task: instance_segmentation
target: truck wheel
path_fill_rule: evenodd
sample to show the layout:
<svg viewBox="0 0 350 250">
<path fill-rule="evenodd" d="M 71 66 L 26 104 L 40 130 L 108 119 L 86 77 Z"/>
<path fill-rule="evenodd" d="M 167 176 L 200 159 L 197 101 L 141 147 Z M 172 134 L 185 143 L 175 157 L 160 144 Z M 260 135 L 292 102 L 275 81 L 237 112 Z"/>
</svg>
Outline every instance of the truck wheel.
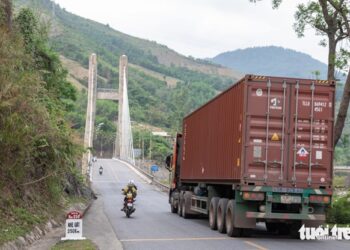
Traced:
<svg viewBox="0 0 350 250">
<path fill-rule="evenodd" d="M 189 212 L 186 208 L 189 206 L 190 206 L 191 198 L 192 193 L 187 191 L 186 191 L 183 196 L 182 203 L 182 217 L 186 219 L 190 217 L 190 213 Z"/>
<path fill-rule="evenodd" d="M 182 202 L 180 200 L 179 202 L 177 212 L 177 213 L 181 218 L 182 216 L 182 210 L 181 212 L 182 209 L 181 204 L 182 206 Z"/>
<path fill-rule="evenodd" d="M 220 233 L 224 233 L 226 232 L 225 221 L 226 215 L 226 211 L 228 200 L 229 199 L 223 198 L 221 199 L 220 199 L 218 203 L 217 214 L 217 226 L 218 230 Z"/>
<path fill-rule="evenodd" d="M 187 201 L 183 200 L 182 205 L 182 210 L 181 208 L 182 212 L 182 217 L 186 219 L 189 218 L 189 215 L 186 210 L 186 202 Z"/>
<path fill-rule="evenodd" d="M 219 197 L 212 197 L 211 202 L 210 200 L 209 211 L 209 225 L 212 230 L 216 230 L 217 228 L 217 210 L 219 199 Z"/>
<path fill-rule="evenodd" d="M 235 201 L 233 200 L 229 200 L 228 204 L 227 202 L 226 213 L 226 219 L 225 217 L 226 225 L 226 231 L 228 236 L 233 237 L 237 237 L 241 236 L 242 232 L 242 229 L 234 226 L 234 215 Z"/>
<path fill-rule="evenodd" d="M 183 197 L 180 193 L 178 204 L 177 210 L 177 214 L 180 216 L 182 216 L 182 209 Z"/>
<path fill-rule="evenodd" d="M 174 202 L 172 197 L 171 200 L 171 204 L 170 202 L 171 206 L 170 204 L 171 208 L 171 212 L 173 213 L 177 213 L 178 208 L 174 206 Z"/>
</svg>

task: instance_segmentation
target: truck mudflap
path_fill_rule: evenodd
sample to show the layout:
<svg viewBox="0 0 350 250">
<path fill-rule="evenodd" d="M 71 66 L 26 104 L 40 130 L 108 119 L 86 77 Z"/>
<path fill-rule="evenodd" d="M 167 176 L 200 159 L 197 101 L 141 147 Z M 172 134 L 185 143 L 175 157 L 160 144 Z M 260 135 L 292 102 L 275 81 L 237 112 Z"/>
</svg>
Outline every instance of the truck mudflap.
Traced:
<svg viewBox="0 0 350 250">
<path fill-rule="evenodd" d="M 246 218 L 265 219 L 270 219 L 289 220 L 307 220 L 324 221 L 326 218 L 324 214 L 304 214 L 284 213 L 272 213 L 254 212 L 246 212 Z"/>
</svg>

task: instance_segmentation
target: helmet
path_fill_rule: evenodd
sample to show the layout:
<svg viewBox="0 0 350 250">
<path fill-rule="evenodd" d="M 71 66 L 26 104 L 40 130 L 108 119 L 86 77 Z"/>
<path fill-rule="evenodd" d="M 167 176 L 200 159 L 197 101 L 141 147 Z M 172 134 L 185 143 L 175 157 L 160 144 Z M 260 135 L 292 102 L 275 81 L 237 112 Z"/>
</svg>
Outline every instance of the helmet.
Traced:
<svg viewBox="0 0 350 250">
<path fill-rule="evenodd" d="M 128 185 L 134 185 L 134 180 L 129 180 Z"/>
</svg>

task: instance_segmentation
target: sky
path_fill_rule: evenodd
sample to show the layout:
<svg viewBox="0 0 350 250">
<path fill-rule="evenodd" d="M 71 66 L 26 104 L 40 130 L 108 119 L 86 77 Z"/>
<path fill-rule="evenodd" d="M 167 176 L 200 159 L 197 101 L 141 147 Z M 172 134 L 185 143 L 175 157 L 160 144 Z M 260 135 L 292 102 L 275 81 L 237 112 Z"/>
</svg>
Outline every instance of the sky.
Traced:
<svg viewBox="0 0 350 250">
<path fill-rule="evenodd" d="M 323 62 L 327 63 L 327 49 L 318 45 L 321 37 L 315 35 L 314 29 L 309 28 L 303 38 L 298 38 L 293 28 L 295 10 L 298 3 L 308 1 L 302 0 L 284 0 L 281 6 L 276 10 L 272 9 L 271 0 L 265 0 L 255 3 L 251 3 L 247 0 L 97 0 L 55 0 L 60 6 L 73 13 L 99 22 L 104 24 L 108 24 L 113 28 L 124 33 L 141 38 L 148 39 L 167 46 L 184 55 L 199 58 L 213 57 L 223 52 L 250 47 L 276 45 L 306 53 Z"/>
</svg>

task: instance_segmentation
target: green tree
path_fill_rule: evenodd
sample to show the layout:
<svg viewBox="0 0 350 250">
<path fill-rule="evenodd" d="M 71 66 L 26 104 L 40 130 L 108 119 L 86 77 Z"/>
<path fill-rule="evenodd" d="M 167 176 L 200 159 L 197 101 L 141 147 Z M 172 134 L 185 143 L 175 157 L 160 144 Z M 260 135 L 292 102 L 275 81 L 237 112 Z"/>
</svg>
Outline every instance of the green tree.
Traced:
<svg viewBox="0 0 350 250">
<path fill-rule="evenodd" d="M 5 24 L 8 30 L 12 31 L 12 1 L 10 0 L 0 0 L 0 24 Z"/>
<path fill-rule="evenodd" d="M 69 127 L 65 120 L 66 106 L 65 100 L 72 100 L 71 87 L 67 81 L 60 62 L 55 60 L 57 56 L 45 42 L 47 38 L 41 33 L 34 33 L 33 40 L 26 40 L 26 36 L 30 35 L 20 27 L 25 24 L 20 21 L 24 14 L 33 19 L 26 19 L 34 22 L 38 19 L 28 11 L 19 12 L 13 23 L 13 28 L 10 32 L 6 27 L 0 27 L 0 142 L 0 193 L 7 195 L 0 197 L 0 218 L 12 218 L 14 208 L 23 207 L 29 210 L 31 214 L 37 214 L 38 209 L 44 214 L 50 214 L 49 207 L 57 204 L 60 199 L 64 189 L 68 189 L 76 194 L 81 191 L 80 178 L 76 166 L 77 157 L 83 152 L 73 139 L 75 135 Z M 30 47 L 34 50 L 29 51 L 27 47 L 28 41 L 32 43 Z M 44 55 L 48 64 L 40 63 Z M 19 219 L 15 225 L 22 223 Z M 43 203 L 48 208 L 42 208 Z M 34 27 L 28 26 L 29 30 Z M 46 53 L 36 53 L 40 51 Z"/>
<path fill-rule="evenodd" d="M 313 0 L 298 5 L 295 15 L 295 19 L 294 28 L 299 37 L 304 37 L 305 29 L 308 27 L 315 29 L 317 35 L 328 37 L 327 40 L 322 39 L 319 45 L 328 46 L 328 80 L 335 80 L 335 72 L 336 68 L 341 69 L 348 65 L 348 61 L 350 53 L 345 47 L 336 49 L 340 41 L 345 40 L 350 41 L 350 2 L 345 0 Z M 336 145 L 341 137 L 345 122 L 350 100 L 350 67 L 349 70 L 344 88 L 339 110 L 337 116 L 335 127 L 334 143 Z M 272 0 L 273 7 L 277 9 L 284 0 Z M 256 0 L 252 0 L 251 1 L 256 2 Z"/>
</svg>

